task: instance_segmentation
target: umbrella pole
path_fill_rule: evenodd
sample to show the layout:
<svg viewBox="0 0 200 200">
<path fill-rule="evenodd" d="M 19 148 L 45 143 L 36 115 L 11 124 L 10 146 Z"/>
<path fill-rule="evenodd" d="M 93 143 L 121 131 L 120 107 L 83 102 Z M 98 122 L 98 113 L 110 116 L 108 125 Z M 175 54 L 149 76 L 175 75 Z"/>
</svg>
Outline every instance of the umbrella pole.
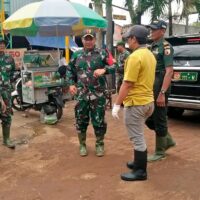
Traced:
<svg viewBox="0 0 200 200">
<path fill-rule="evenodd" d="M 65 51 L 65 56 L 67 64 L 69 63 L 69 36 L 66 36 L 65 39 L 65 48 L 66 46 Z"/>
</svg>

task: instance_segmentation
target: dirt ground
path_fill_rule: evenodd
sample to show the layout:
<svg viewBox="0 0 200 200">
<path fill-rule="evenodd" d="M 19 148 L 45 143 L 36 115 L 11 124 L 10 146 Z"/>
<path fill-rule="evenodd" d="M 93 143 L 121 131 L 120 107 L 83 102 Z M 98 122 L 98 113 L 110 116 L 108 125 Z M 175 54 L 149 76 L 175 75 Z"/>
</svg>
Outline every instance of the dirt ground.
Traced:
<svg viewBox="0 0 200 200">
<path fill-rule="evenodd" d="M 50 126 L 39 123 L 39 113 L 31 110 L 28 118 L 23 117 L 21 112 L 15 112 L 12 128 L 12 137 L 18 144 L 16 150 L 10 150 L 0 145 L 0 200 L 200 200 L 200 189 L 199 191 L 200 178 L 200 113 L 196 112 L 186 112 L 182 118 L 177 120 L 173 119 L 169 120 L 170 131 L 176 140 L 177 146 L 167 152 L 168 154 L 167 159 L 152 164 L 148 164 L 148 180 L 141 182 L 125 182 L 120 180 L 120 174 L 127 171 L 126 162 L 132 158 L 132 148 L 127 136 L 126 130 L 123 124 L 123 112 L 120 113 L 121 121 L 116 121 L 112 119 L 110 109 L 106 113 L 108 125 L 108 129 L 105 141 L 106 155 L 100 158 L 95 156 L 94 146 L 95 140 L 91 125 L 88 130 L 88 138 L 87 143 L 89 151 L 89 155 L 83 158 L 78 155 L 78 144 L 74 124 L 74 102 L 68 102 L 64 110 L 64 115 L 61 121 L 56 125 Z M 154 146 L 154 133 L 146 128 L 145 132 L 149 153 L 153 152 Z M 2 142 L 2 136 L 0 136 L 0 142 Z"/>
</svg>

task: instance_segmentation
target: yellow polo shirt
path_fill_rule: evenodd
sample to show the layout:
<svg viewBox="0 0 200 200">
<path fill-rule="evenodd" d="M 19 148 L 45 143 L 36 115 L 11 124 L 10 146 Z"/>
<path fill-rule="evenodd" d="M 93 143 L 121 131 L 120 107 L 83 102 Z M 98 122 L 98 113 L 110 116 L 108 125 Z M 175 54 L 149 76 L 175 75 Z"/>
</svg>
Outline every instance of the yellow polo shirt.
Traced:
<svg viewBox="0 0 200 200">
<path fill-rule="evenodd" d="M 132 88 L 129 90 L 128 94 L 123 103 L 125 107 L 130 106 L 141 105 L 145 105 L 149 103 L 154 101 L 153 92 L 153 88 L 155 77 L 156 60 L 152 52 L 145 47 L 141 47 L 141 48 L 136 49 L 127 59 L 125 63 L 124 72 L 124 81 L 128 81 L 134 83 Z"/>
</svg>

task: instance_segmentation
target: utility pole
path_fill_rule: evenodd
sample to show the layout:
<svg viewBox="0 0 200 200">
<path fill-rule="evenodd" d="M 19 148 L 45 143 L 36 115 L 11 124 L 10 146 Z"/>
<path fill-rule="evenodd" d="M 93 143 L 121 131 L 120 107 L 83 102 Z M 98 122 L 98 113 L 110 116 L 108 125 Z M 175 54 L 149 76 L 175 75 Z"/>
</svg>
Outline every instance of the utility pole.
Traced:
<svg viewBox="0 0 200 200">
<path fill-rule="evenodd" d="M 113 52 L 113 27 L 114 29 L 113 25 L 114 27 L 112 20 L 113 22 L 112 17 L 112 0 L 107 0 L 106 3 L 106 19 L 108 20 L 108 24 L 106 38 L 106 45 L 109 50 L 109 51 Z"/>
<path fill-rule="evenodd" d="M 94 2 L 95 10 L 99 15 L 103 17 L 103 9 L 102 5 L 103 1 L 101 0 L 91 0 Z M 102 48 L 102 43 L 103 39 L 102 30 L 100 29 L 98 33 L 97 31 L 97 36 L 96 45 L 98 48 Z"/>
</svg>

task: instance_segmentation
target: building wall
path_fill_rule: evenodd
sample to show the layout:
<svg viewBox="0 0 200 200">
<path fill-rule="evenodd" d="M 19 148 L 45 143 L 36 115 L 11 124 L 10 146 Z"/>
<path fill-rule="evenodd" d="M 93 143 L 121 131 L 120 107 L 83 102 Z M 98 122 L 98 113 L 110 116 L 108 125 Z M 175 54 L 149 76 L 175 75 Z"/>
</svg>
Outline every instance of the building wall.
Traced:
<svg viewBox="0 0 200 200">
<path fill-rule="evenodd" d="M 185 34 L 185 25 L 177 24 L 173 24 L 173 35 L 180 35 Z M 200 33 L 200 27 L 190 26 L 189 26 L 188 30 L 188 34 Z M 168 28 L 165 35 L 168 36 L 169 36 L 169 31 Z"/>
<path fill-rule="evenodd" d="M 122 33 L 121 35 L 122 31 L 122 26 L 121 26 L 117 24 L 115 24 L 114 30 L 113 41 L 114 47 L 116 44 L 116 43 L 120 41 L 121 39 L 122 41 Z"/>
<path fill-rule="evenodd" d="M 185 34 L 185 25 L 177 24 L 173 24 L 173 35 L 181 35 Z M 200 33 L 200 27 L 193 26 L 189 26 L 188 30 L 189 30 L 188 34 L 191 34 Z M 122 31 L 122 33 L 125 33 L 128 29 L 129 28 L 133 25 L 131 24 L 129 25 L 127 25 L 123 26 Z M 167 38 L 169 35 L 169 29 L 167 28 L 165 35 Z"/>
</svg>

